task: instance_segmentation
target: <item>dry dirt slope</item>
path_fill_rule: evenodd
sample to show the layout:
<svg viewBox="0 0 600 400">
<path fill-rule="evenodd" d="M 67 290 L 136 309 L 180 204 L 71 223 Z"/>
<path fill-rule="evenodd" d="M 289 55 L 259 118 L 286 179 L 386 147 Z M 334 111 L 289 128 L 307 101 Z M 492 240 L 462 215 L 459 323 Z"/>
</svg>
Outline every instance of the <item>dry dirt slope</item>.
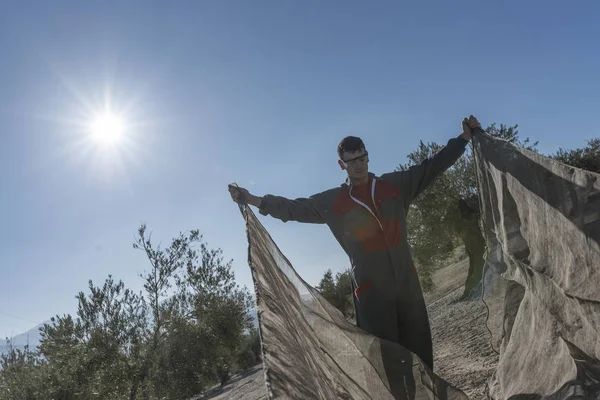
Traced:
<svg viewBox="0 0 600 400">
<path fill-rule="evenodd" d="M 435 372 L 450 383 L 464 391 L 470 399 L 486 399 L 485 390 L 486 382 L 493 372 L 498 362 L 498 356 L 493 350 L 490 343 L 490 335 L 485 326 L 486 312 L 485 305 L 480 301 L 458 301 L 463 292 L 462 284 L 466 278 L 469 262 L 465 259 L 437 272 L 433 279 L 437 290 L 426 297 L 432 328 L 434 347 L 434 364 Z"/>
<path fill-rule="evenodd" d="M 489 336 L 484 324 L 486 313 L 485 307 L 481 301 L 457 301 L 462 293 L 462 286 L 467 274 L 468 262 L 464 259 L 436 272 L 434 276 L 436 290 L 426 296 L 432 327 L 434 344 L 436 373 L 465 392 L 472 399 L 485 399 L 485 384 L 497 364 L 497 357 L 489 343 Z M 215 389 L 196 399 L 198 400 L 255 400 L 267 398 L 264 386 L 264 375 L 260 365 L 243 374 L 235 377 L 224 387 Z"/>
</svg>

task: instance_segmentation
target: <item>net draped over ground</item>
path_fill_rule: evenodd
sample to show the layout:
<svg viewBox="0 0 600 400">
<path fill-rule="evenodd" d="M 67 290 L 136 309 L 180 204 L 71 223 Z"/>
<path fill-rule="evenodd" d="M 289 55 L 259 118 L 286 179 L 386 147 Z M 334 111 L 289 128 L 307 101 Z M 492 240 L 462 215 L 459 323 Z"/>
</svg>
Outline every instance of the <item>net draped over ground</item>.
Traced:
<svg viewBox="0 0 600 400">
<path fill-rule="evenodd" d="M 500 353 L 499 365 L 489 383 L 489 393 L 493 398 L 504 399 L 519 395 L 534 395 L 530 398 L 564 399 L 576 395 L 591 399 L 600 398 L 600 250 L 600 183 L 598 175 L 571 168 L 482 133 L 473 139 L 482 211 L 482 226 L 489 252 L 484 278 L 484 299 L 490 310 L 488 325 L 492 334 L 490 339 Z M 245 219 L 249 244 L 249 262 L 254 280 L 263 353 L 264 370 L 269 399 L 466 399 L 465 394 L 433 373 L 418 357 L 397 344 L 375 338 L 352 325 L 312 287 L 302 280 L 249 207 L 240 206 Z"/>
</svg>

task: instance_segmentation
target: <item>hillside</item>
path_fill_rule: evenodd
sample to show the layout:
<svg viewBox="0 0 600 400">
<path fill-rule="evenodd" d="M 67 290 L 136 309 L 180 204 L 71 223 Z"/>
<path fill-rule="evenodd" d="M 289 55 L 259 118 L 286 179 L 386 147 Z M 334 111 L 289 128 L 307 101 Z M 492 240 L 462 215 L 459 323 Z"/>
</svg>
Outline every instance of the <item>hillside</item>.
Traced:
<svg viewBox="0 0 600 400">
<path fill-rule="evenodd" d="M 38 325 L 23 333 L 13 336 L 11 340 L 14 346 L 19 349 L 24 349 L 25 345 L 29 344 L 30 349 L 35 349 L 40 343 L 41 336 L 39 329 L 45 324 L 43 323 Z M 7 350 L 5 338 L 0 341 L 0 354 L 4 354 Z M 48 321 L 44 323 L 48 323 Z"/>
</svg>

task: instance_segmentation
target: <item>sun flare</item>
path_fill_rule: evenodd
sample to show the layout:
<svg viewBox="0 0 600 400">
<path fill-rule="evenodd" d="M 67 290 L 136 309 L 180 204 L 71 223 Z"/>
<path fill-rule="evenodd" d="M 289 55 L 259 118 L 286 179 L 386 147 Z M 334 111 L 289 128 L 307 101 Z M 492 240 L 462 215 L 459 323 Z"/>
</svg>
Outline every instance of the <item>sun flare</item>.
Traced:
<svg viewBox="0 0 600 400">
<path fill-rule="evenodd" d="M 125 123 L 123 119 L 116 115 L 107 112 L 107 113 L 98 116 L 91 122 L 91 133 L 94 140 L 99 143 L 106 144 L 115 144 L 121 140 L 125 131 Z"/>
<path fill-rule="evenodd" d="M 153 137 L 154 124 L 143 118 L 145 113 L 139 103 L 141 97 L 134 93 L 129 97 L 106 86 L 103 95 L 82 92 L 72 83 L 68 82 L 67 88 L 72 91 L 73 99 L 69 102 L 65 99 L 65 110 L 59 117 L 55 110 L 43 117 L 60 125 L 60 138 L 57 134 L 57 157 L 66 162 L 70 167 L 75 168 L 86 174 L 89 181 L 108 183 L 124 182 L 130 183 L 131 174 L 142 165 L 147 153 L 147 142 L 141 139 Z"/>
</svg>

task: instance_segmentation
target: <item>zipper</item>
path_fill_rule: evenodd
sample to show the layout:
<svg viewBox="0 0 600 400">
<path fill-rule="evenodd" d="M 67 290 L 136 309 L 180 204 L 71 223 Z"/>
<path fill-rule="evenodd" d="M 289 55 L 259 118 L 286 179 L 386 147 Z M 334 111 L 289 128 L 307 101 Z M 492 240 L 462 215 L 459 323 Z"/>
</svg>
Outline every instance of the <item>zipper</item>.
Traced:
<svg viewBox="0 0 600 400">
<path fill-rule="evenodd" d="M 386 244 L 386 249 L 389 258 L 391 271 L 394 278 L 394 286 L 396 286 L 396 275 L 393 264 L 394 265 L 391 253 L 387 239 L 381 222 L 377 216 L 370 207 L 361 201 L 356 198 L 352 196 L 352 190 L 353 186 L 350 186 L 349 197 L 358 204 L 368 210 L 378 223 L 380 227 L 382 233 L 383 239 Z M 374 176 L 373 178 L 371 192 L 372 199 L 374 208 L 377 213 L 378 211 L 377 206 L 375 200 L 375 190 L 376 180 Z M 354 270 L 352 278 L 357 286 L 358 287 L 357 283 L 354 277 Z"/>
<path fill-rule="evenodd" d="M 378 217 L 377 216 L 370 207 L 361 201 L 356 198 L 352 196 L 352 189 L 353 187 L 351 186 L 349 191 L 349 195 L 351 199 L 369 211 L 374 218 L 375 218 L 379 225 L 383 233 L 385 233 L 381 223 Z M 377 212 L 377 207 L 375 201 L 375 188 L 376 180 L 377 179 L 373 178 L 371 192 L 373 204 Z M 384 234 L 384 238 L 385 240 L 385 236 Z"/>
</svg>

